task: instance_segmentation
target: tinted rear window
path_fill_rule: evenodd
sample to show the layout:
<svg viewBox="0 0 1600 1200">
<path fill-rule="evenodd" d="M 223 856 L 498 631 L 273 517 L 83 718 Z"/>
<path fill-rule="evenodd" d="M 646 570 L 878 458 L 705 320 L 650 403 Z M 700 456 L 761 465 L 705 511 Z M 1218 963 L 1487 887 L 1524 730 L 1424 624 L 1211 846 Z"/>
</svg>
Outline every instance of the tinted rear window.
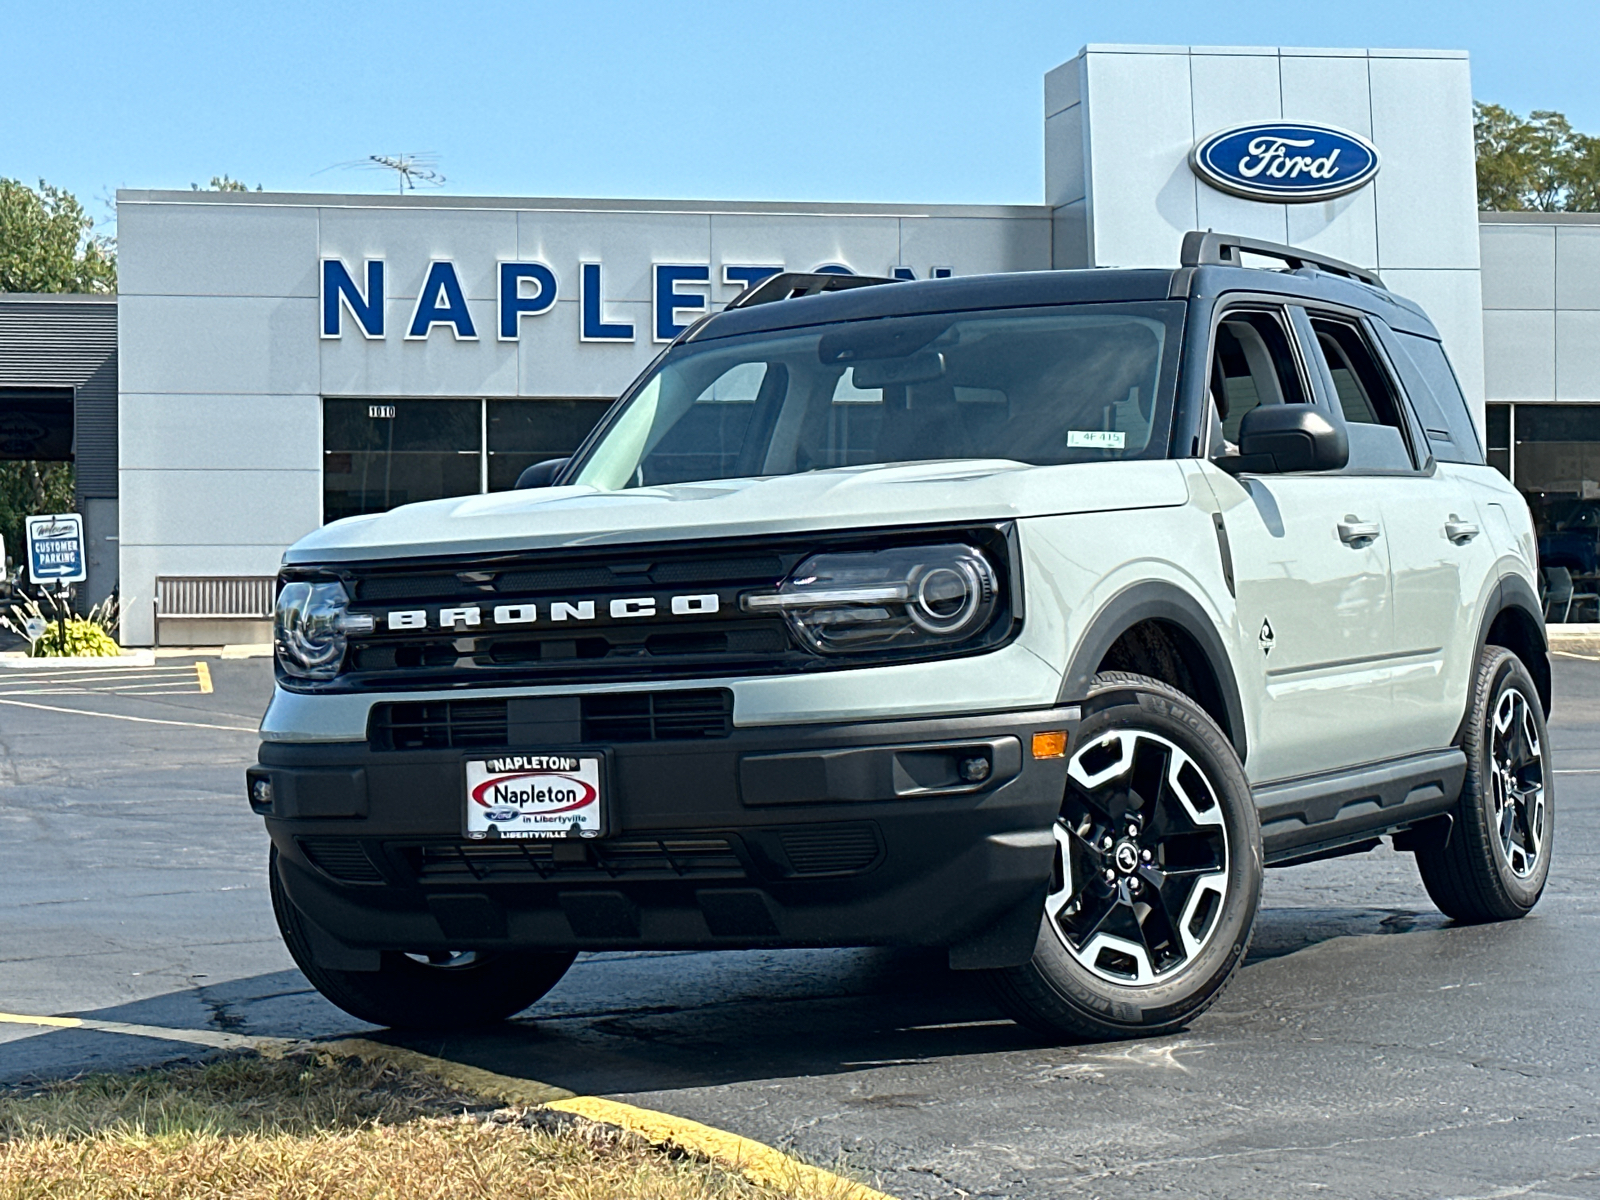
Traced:
<svg viewBox="0 0 1600 1200">
<path fill-rule="evenodd" d="M 1399 351 L 1396 363 L 1415 410 L 1424 427 L 1434 456 L 1437 461 L 1481 465 L 1484 460 L 1479 438 L 1457 379 L 1439 342 L 1413 334 L 1391 331 Z"/>
</svg>

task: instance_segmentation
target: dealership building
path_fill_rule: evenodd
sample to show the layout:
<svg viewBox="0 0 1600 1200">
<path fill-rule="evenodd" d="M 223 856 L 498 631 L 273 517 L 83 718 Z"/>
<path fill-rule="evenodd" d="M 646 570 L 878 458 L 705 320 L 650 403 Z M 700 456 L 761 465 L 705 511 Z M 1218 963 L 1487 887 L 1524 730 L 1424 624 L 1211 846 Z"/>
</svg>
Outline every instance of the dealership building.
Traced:
<svg viewBox="0 0 1600 1200">
<path fill-rule="evenodd" d="M 127 645 L 265 641 L 272 579 L 285 547 L 324 522 L 413 501 L 509 488 L 524 466 L 569 452 L 626 384 L 684 327 L 778 270 L 928 277 L 1100 266 L 1176 266 L 1183 233 L 1208 228 L 1293 245 L 1378 270 L 1389 289 L 1420 302 L 1435 321 L 1478 418 L 1490 461 L 1515 480 L 1545 524 L 1572 524 L 1600 494 L 1600 214 L 1481 213 L 1476 208 L 1469 61 L 1459 52 L 1091 45 L 1044 78 L 1045 195 L 1037 206 L 970 206 L 119 191 L 119 294 L 114 303 L 80 298 L 0 297 L 0 433 L 27 396 L 70 405 L 94 596 L 119 588 Z M 1270 121 L 1331 127 L 1374 149 L 1376 174 L 1358 188 L 1323 199 L 1261 199 L 1221 188 L 1195 165 L 1194 149 L 1216 131 Z M 1555 610 L 1553 618 L 1596 619 L 1593 605 Z M 1576 593 L 1599 590 L 1574 567 Z M 25 458 L 15 437 L 0 452 Z"/>
</svg>

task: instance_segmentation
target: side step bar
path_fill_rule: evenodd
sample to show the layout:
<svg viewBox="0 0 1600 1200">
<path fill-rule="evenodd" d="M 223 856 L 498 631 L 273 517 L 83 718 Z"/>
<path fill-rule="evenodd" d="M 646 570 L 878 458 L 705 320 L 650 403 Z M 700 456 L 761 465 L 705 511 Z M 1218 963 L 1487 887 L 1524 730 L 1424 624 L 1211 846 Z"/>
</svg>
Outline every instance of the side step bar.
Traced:
<svg viewBox="0 0 1600 1200">
<path fill-rule="evenodd" d="M 1448 748 L 1345 771 L 1332 772 L 1273 783 L 1255 789 L 1266 861 L 1268 866 L 1308 860 L 1338 848 L 1396 831 L 1451 810 L 1459 797 L 1466 769 L 1466 758 L 1459 748 Z"/>
</svg>

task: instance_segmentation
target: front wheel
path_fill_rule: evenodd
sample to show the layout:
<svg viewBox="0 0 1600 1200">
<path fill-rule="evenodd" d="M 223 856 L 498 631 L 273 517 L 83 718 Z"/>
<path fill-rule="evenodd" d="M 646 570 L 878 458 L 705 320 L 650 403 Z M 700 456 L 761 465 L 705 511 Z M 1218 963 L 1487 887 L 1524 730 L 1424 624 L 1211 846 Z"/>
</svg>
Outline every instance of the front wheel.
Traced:
<svg viewBox="0 0 1600 1200">
<path fill-rule="evenodd" d="M 269 854 L 269 884 L 274 913 L 286 945 L 303 974 L 323 996 L 352 1016 L 373 1024 L 407 1029 L 442 1030 L 474 1027 L 504 1020 L 535 1003 L 561 979 L 577 956 L 571 952 L 502 951 L 437 954 L 382 953 L 377 971 L 350 971 L 325 967 L 316 962 L 304 926 L 305 917 L 296 909 L 281 884 L 275 846 Z"/>
<path fill-rule="evenodd" d="M 1416 850 L 1417 866 L 1429 895 L 1443 912 L 1461 922 L 1490 922 L 1522 917 L 1538 902 L 1549 873 L 1555 815 L 1554 778 L 1547 761 L 1548 738 L 1542 704 L 1527 668 L 1510 650 L 1488 645 L 1480 653 L 1471 706 L 1462 743 L 1467 760 L 1466 775 L 1447 841 Z"/>
<path fill-rule="evenodd" d="M 1253 931 L 1262 882 L 1259 823 L 1251 791 L 1234 749 L 1215 722 L 1188 697 L 1152 678 L 1110 671 L 1095 677 L 1069 766 L 1067 789 L 1055 828 L 1056 865 L 1033 957 L 1027 965 L 990 972 L 989 979 L 1002 1004 L 1017 1021 L 1051 1037 L 1097 1039 L 1158 1035 L 1183 1026 L 1211 1005 L 1242 961 Z"/>
</svg>

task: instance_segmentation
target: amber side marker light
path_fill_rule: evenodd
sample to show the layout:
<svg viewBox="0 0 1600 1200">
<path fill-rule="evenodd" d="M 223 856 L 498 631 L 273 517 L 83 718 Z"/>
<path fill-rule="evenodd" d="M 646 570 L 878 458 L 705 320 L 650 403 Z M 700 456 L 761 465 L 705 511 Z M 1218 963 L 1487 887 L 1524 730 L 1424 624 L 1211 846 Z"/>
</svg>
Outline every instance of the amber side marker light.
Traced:
<svg viewBox="0 0 1600 1200">
<path fill-rule="evenodd" d="M 1052 731 L 1050 732 L 1036 732 L 1032 737 L 1032 755 L 1034 759 L 1048 759 L 1065 757 L 1068 734 L 1064 731 Z"/>
</svg>

